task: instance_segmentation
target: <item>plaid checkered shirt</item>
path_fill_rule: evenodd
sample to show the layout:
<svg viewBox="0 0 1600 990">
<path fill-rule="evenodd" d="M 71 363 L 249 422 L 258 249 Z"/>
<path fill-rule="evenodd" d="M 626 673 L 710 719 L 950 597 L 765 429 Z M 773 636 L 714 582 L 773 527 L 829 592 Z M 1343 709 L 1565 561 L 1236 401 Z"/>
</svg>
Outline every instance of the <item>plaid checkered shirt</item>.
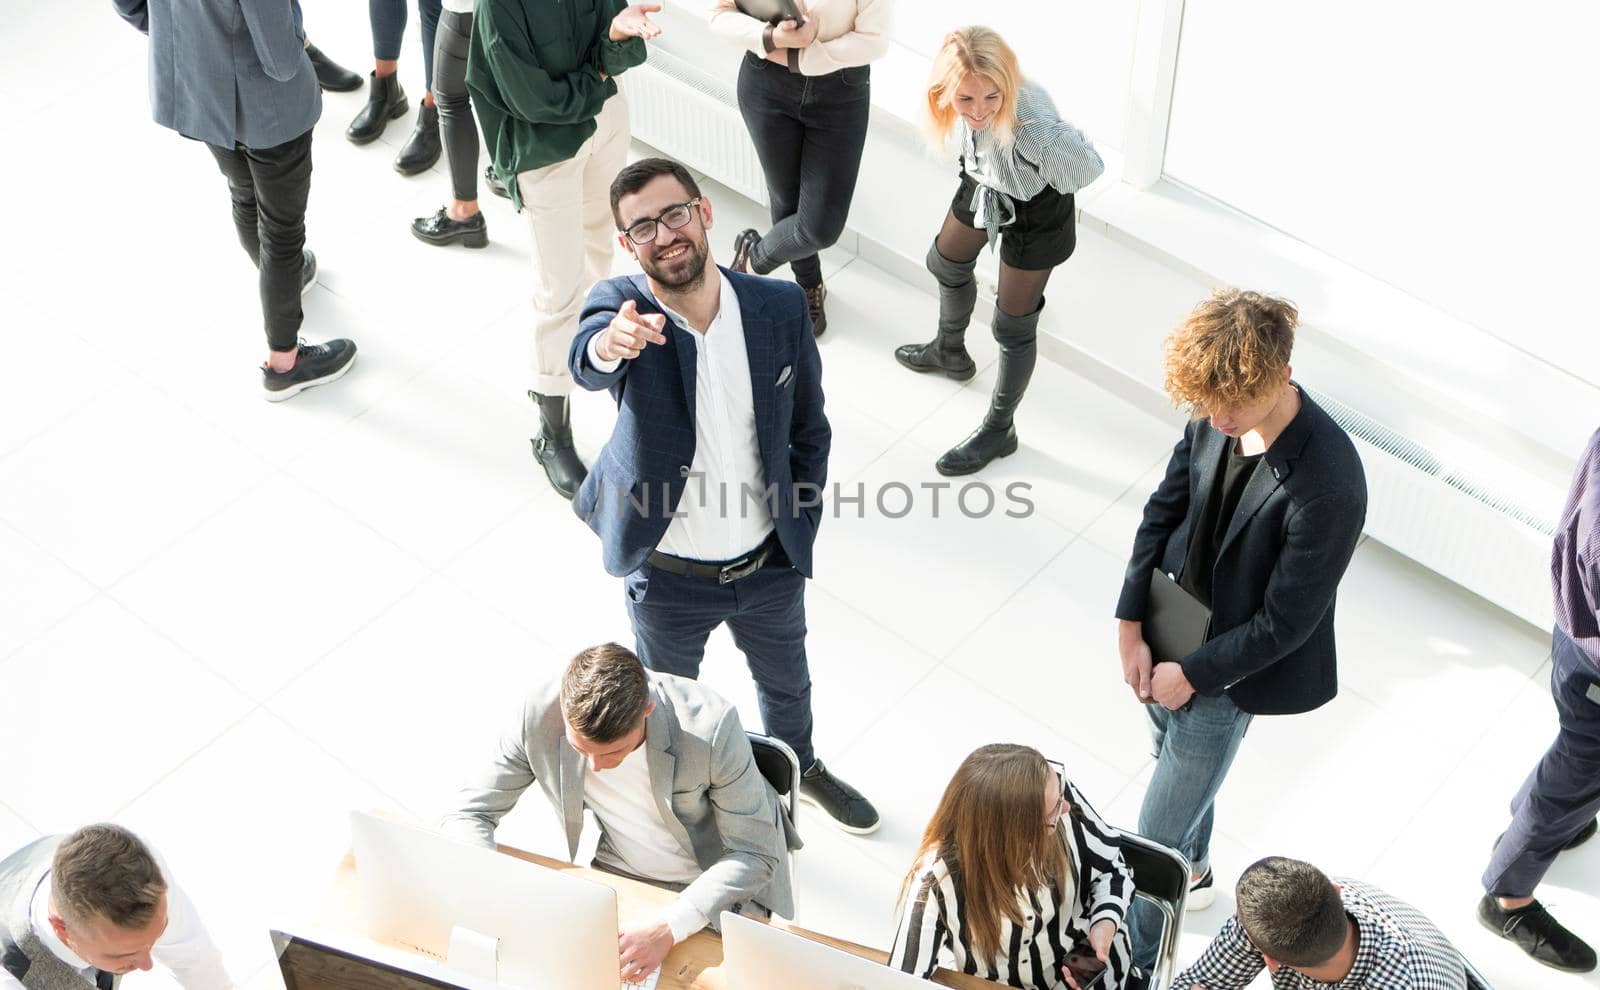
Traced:
<svg viewBox="0 0 1600 990">
<path fill-rule="evenodd" d="M 1326 990 L 1330 985 L 1340 990 L 1467 990 L 1463 960 L 1440 931 L 1415 908 L 1362 881 L 1334 878 L 1340 886 L 1345 910 L 1359 928 L 1359 944 L 1354 964 L 1345 979 L 1334 985 L 1314 980 L 1286 966 L 1278 969 L 1271 979 L 1273 990 Z M 1173 990 L 1201 987 L 1211 990 L 1244 990 L 1264 967 L 1263 957 L 1250 942 L 1236 917 L 1230 918 L 1199 960 L 1172 981 Z"/>
</svg>

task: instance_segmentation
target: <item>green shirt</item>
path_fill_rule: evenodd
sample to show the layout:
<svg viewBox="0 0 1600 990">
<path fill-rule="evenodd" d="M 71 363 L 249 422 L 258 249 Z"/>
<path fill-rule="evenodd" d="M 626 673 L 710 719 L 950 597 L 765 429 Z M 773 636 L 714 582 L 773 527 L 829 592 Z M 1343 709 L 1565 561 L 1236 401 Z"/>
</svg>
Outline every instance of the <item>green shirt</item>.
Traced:
<svg viewBox="0 0 1600 990">
<path fill-rule="evenodd" d="M 596 130 L 595 120 L 605 101 L 618 91 L 614 77 L 647 59 L 645 43 L 636 37 L 613 43 L 609 38 L 610 21 L 629 4 L 624 0 L 476 0 L 466 82 L 494 165 L 520 211 L 522 204 L 516 174 L 570 159 Z"/>
</svg>

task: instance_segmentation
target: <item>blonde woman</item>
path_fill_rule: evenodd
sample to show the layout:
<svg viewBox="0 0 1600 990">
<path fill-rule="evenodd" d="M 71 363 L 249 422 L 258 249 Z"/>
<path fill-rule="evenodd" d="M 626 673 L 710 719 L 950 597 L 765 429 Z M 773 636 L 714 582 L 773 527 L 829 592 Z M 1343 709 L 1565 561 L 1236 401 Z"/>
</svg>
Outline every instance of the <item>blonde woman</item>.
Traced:
<svg viewBox="0 0 1600 990">
<path fill-rule="evenodd" d="M 1104 824 L 1066 777 L 1064 768 L 1026 746 L 994 743 L 972 752 L 956 771 L 924 833 L 915 862 L 904 882 L 890 965 L 927 979 L 945 953 L 949 967 L 1025 990 L 1089 987 L 1120 990 L 1128 985 L 1131 967 L 1128 937 L 1122 923 L 1134 891 L 1131 875 L 1121 856 L 1118 832 Z"/>
<path fill-rule="evenodd" d="M 941 290 L 937 338 L 926 344 L 902 346 L 895 351 L 898 362 L 915 372 L 937 372 L 965 382 L 977 371 L 963 341 L 977 299 L 973 271 L 981 249 L 999 242 L 1001 260 L 998 295 L 991 328 L 1000 347 L 1000 365 L 990 408 L 980 427 L 939 459 L 935 467 L 943 475 L 967 475 L 1018 449 L 1014 418 L 1036 362 L 1036 329 L 1044 303 L 1044 290 L 1053 268 L 1068 259 L 1076 246 L 1074 193 L 1102 174 L 1103 163 L 1086 136 L 1060 118 L 1046 90 L 1023 77 L 1014 52 L 995 31 L 975 25 L 950 32 L 936 55 L 926 98 L 933 138 L 943 147 L 959 146 L 961 182 L 926 261 Z"/>
<path fill-rule="evenodd" d="M 870 105 L 870 64 L 888 53 L 893 0 L 796 0 L 803 20 L 764 21 L 743 12 L 734 0 L 712 0 L 711 25 L 716 34 L 746 50 L 738 75 L 737 100 L 764 171 L 773 225 L 764 236 L 751 228 L 736 235 L 731 266 L 735 271 L 765 275 L 787 263 L 806 294 L 815 336 L 826 331 L 825 289 L 818 252 L 836 243 L 844 229 L 854 192 L 868 128 Z"/>
</svg>

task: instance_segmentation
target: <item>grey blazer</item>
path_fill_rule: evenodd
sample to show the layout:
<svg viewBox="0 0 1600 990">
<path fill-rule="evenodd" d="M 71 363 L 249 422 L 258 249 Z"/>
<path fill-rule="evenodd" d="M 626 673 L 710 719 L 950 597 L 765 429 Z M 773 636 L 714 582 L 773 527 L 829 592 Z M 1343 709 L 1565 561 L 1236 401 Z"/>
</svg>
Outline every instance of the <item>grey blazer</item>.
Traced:
<svg viewBox="0 0 1600 990">
<path fill-rule="evenodd" d="M 646 720 L 645 756 L 662 820 L 704 872 L 681 894 L 714 924 L 724 910 L 752 901 L 787 918 L 793 915 L 793 888 L 787 853 L 801 844 L 771 787 L 760 774 L 735 707 L 695 681 L 652 672 L 650 676 L 655 708 Z M 441 827 L 448 833 L 492 847 L 497 821 L 515 806 L 525 789 L 537 782 L 563 819 L 571 858 L 575 857 L 582 825 L 585 760 L 566 740 L 557 679 L 537 689 L 525 702 L 520 723 L 503 737 L 494 759 L 460 795 L 459 810 L 445 817 Z"/>
<path fill-rule="evenodd" d="M 305 48 L 299 0 L 113 0 L 123 18 L 149 35 L 149 87 L 154 121 L 187 137 L 231 149 L 236 145 L 266 150 L 307 133 L 321 116 L 321 93 Z"/>
</svg>

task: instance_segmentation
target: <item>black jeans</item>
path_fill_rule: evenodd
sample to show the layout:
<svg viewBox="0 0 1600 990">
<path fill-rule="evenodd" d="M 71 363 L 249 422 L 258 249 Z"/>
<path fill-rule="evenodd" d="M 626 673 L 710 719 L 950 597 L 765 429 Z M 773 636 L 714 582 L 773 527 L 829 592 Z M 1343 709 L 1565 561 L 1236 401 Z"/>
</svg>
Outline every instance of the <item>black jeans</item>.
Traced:
<svg viewBox="0 0 1600 990">
<path fill-rule="evenodd" d="M 441 121 L 441 130 L 451 177 L 454 198 L 463 202 L 477 199 L 477 170 L 479 138 L 466 85 L 467 64 L 473 18 L 473 14 L 442 11 L 438 25 L 433 62 L 435 67 L 433 79 L 435 100 Z"/>
<path fill-rule="evenodd" d="M 834 244 L 843 232 L 853 197 L 868 128 L 870 108 L 870 70 L 867 66 L 847 68 L 822 76 L 803 76 L 748 52 L 739 72 L 737 90 L 740 109 L 760 159 L 767 184 L 773 226 L 752 254 L 751 270 L 764 275 L 788 262 L 799 284 L 810 289 L 822 282 L 818 251 Z"/>
<path fill-rule="evenodd" d="M 372 34 L 375 59 L 388 61 L 399 59 L 407 17 L 407 0 L 368 0 L 370 25 Z M 441 16 L 441 0 L 417 0 L 419 16 L 421 20 L 425 77 L 425 88 L 432 89 L 434 49 L 436 28 Z"/>
<path fill-rule="evenodd" d="M 240 243 L 258 269 L 261 303 L 269 348 L 277 352 L 295 349 L 303 317 L 301 305 L 302 255 L 305 243 L 305 216 L 312 170 L 312 129 L 285 143 L 261 150 L 238 145 L 231 149 L 207 144 L 230 187 L 233 218 Z"/>
</svg>

